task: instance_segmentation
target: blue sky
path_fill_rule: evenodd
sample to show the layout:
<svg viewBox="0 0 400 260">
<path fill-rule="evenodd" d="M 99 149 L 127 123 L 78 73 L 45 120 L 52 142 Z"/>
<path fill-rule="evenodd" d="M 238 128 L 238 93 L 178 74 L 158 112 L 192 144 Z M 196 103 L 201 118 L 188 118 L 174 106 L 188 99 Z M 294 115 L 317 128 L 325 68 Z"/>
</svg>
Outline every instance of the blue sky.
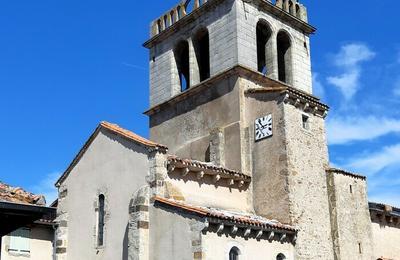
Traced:
<svg viewBox="0 0 400 260">
<path fill-rule="evenodd" d="M 148 59 L 147 50 L 140 46 L 148 37 L 148 30 L 150 21 L 175 4 L 176 0 L 150 1 L 93 1 L 16 0 L 0 2 L 0 89 L 0 181 L 54 197 L 53 182 L 64 170 L 98 123 L 103 120 L 117 123 L 144 136 L 148 135 L 147 118 L 141 113 L 148 108 Z M 396 8 L 388 8 L 387 1 L 375 1 L 371 4 L 362 4 L 358 1 L 302 1 L 308 7 L 310 23 L 319 28 L 311 43 L 315 93 L 332 107 L 327 122 L 331 160 L 333 165 L 368 175 L 370 200 L 382 202 L 400 206 L 400 80 L 400 44 L 399 23 Z"/>
</svg>

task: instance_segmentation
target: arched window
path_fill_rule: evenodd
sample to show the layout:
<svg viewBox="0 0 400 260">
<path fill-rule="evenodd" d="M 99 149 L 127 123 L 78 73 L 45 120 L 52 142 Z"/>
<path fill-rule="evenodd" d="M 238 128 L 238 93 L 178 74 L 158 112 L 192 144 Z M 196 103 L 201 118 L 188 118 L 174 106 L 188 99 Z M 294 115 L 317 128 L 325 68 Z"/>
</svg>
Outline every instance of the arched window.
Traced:
<svg viewBox="0 0 400 260">
<path fill-rule="evenodd" d="M 170 14 L 171 25 L 175 23 L 176 22 L 175 17 L 175 12 L 173 11 L 171 11 Z"/>
<path fill-rule="evenodd" d="M 160 19 L 157 21 L 157 27 L 158 33 L 161 33 L 162 29 L 162 23 Z"/>
<path fill-rule="evenodd" d="M 240 251 L 237 247 L 233 247 L 233 249 L 232 247 L 229 253 L 229 260 L 239 260 Z"/>
<path fill-rule="evenodd" d="M 177 9 L 177 20 L 181 19 L 182 17 L 182 10 L 180 6 L 178 6 Z"/>
<path fill-rule="evenodd" d="M 189 46 L 187 41 L 180 41 L 175 48 L 174 52 L 179 78 L 179 83 L 181 87 L 181 91 L 185 91 L 185 90 L 189 89 L 190 85 L 189 60 Z"/>
<path fill-rule="evenodd" d="M 290 84 L 292 83 L 292 70 L 291 49 L 291 43 L 289 35 L 286 32 L 282 31 L 278 33 L 277 40 L 278 62 L 278 79 L 283 82 Z"/>
<path fill-rule="evenodd" d="M 299 4 L 296 4 L 296 17 L 301 19 L 300 7 Z"/>
<path fill-rule="evenodd" d="M 98 200 L 98 219 L 97 238 L 97 242 L 98 246 L 103 246 L 104 244 L 104 232 L 105 208 L 105 196 L 102 194 L 100 194 Z"/>
<path fill-rule="evenodd" d="M 277 255 L 276 260 L 286 260 L 286 256 L 283 254 L 281 253 Z"/>
<path fill-rule="evenodd" d="M 271 75 L 272 69 L 274 59 L 273 55 L 272 38 L 271 40 L 272 31 L 265 21 L 259 21 L 256 28 L 257 48 L 257 64 L 259 72 L 265 75 Z"/>
<path fill-rule="evenodd" d="M 210 76 L 210 56 L 209 39 L 209 35 L 208 30 L 204 28 L 205 29 L 200 29 L 195 35 L 193 40 L 195 53 L 197 61 L 199 72 L 199 76 L 200 82 L 205 80 L 209 78 Z"/>
</svg>

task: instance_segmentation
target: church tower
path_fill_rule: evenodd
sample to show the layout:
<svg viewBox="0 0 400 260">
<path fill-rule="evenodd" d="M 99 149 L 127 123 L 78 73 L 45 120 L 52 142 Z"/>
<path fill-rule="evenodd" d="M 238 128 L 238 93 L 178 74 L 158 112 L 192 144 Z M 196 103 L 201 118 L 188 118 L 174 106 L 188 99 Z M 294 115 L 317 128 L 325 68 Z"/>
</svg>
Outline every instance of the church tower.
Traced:
<svg viewBox="0 0 400 260">
<path fill-rule="evenodd" d="M 194 0 L 180 3 L 151 24 L 151 39 L 144 44 L 150 51 L 150 108 L 146 113 L 150 118 L 150 136 L 153 141 L 168 145 L 170 153 L 186 158 L 207 162 L 242 172 L 252 176 L 248 201 L 255 214 L 296 226 L 299 230 L 296 245 L 297 259 L 334 259 L 326 170 L 329 164 L 325 132 L 325 117 L 329 108 L 312 95 L 312 84 L 309 36 L 315 32 L 315 28 L 308 24 L 306 8 L 296 0 Z"/>
</svg>

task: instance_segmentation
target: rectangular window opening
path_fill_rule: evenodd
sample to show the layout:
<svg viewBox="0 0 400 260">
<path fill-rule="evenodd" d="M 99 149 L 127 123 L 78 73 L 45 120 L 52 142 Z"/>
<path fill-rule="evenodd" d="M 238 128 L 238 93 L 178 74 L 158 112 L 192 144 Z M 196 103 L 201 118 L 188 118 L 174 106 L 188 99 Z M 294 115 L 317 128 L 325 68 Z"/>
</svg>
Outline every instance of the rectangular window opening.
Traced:
<svg viewBox="0 0 400 260">
<path fill-rule="evenodd" d="M 309 130 L 310 128 L 309 120 L 309 116 L 303 114 L 302 117 L 302 125 L 305 130 Z"/>
<path fill-rule="evenodd" d="M 9 252 L 25 254 L 29 254 L 30 252 L 30 244 L 31 230 L 28 228 L 20 228 L 10 233 L 10 245 L 8 250 Z"/>
</svg>

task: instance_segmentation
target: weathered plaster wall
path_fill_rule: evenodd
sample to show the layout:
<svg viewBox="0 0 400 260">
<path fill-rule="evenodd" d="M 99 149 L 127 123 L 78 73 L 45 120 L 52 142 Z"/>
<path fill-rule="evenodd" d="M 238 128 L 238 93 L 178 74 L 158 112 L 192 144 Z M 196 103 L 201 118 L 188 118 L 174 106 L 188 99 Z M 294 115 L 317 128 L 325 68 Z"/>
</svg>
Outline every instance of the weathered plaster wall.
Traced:
<svg viewBox="0 0 400 260">
<path fill-rule="evenodd" d="M 289 202 L 287 176 L 287 154 L 285 140 L 285 126 L 283 118 L 283 104 L 279 100 L 279 94 L 271 93 L 259 93 L 257 94 L 246 94 L 243 121 L 249 132 L 249 141 L 251 153 L 249 158 L 252 165 L 253 202 L 256 213 L 271 219 L 277 219 L 284 223 L 290 223 L 289 208 Z M 272 113 L 273 121 L 273 136 L 255 143 L 254 132 L 254 123 L 257 118 L 263 117 Z M 241 79 L 241 85 L 243 89 L 260 87 L 251 81 L 245 79 Z"/>
<path fill-rule="evenodd" d="M 36 225 L 31 228 L 30 249 L 30 254 L 20 254 L 12 253 L 8 251 L 10 243 L 10 237 L 8 236 L 3 237 L 2 241 L 1 256 L 1 260 L 21 260 L 25 259 L 38 260 L 53 260 L 53 251 L 54 231 L 52 226 L 46 226 Z"/>
<path fill-rule="evenodd" d="M 257 52 L 256 29 L 258 21 L 263 20 L 270 24 L 272 32 L 273 45 L 276 46 L 276 39 L 279 31 L 284 30 L 290 34 L 292 43 L 292 63 L 288 65 L 291 66 L 293 73 L 293 87 L 300 89 L 309 93 L 313 92 L 312 91 L 311 60 L 310 59 L 310 41 L 308 36 L 301 31 L 273 16 L 255 5 L 253 1 L 241 1 L 237 0 L 236 5 L 237 32 L 238 60 L 239 64 L 250 68 L 257 71 Z M 275 72 L 270 76 L 275 79 L 278 79 L 277 68 L 273 68 Z M 275 62 L 277 65 L 277 52 L 274 50 Z"/>
<path fill-rule="evenodd" d="M 237 76 L 230 76 L 223 79 L 216 81 L 215 84 L 205 90 L 179 101 L 172 105 L 163 108 L 158 112 L 150 117 L 150 139 L 157 142 L 167 145 L 171 154 L 175 154 L 184 158 L 188 158 L 203 161 L 207 161 L 207 155 L 211 139 L 210 133 L 216 129 L 220 129 L 226 137 L 225 141 L 224 149 L 229 152 L 225 152 L 225 167 L 235 170 L 242 170 L 241 160 L 236 157 L 241 155 L 241 146 L 240 139 L 228 134 L 234 132 L 238 135 L 239 133 L 240 108 L 239 103 L 239 91 L 237 83 Z"/>
<path fill-rule="evenodd" d="M 288 167 L 287 172 L 290 207 L 289 215 L 291 219 L 291 223 L 299 228 L 299 232 L 296 247 L 296 255 L 297 259 L 333 259 L 333 246 L 331 236 L 331 230 L 330 215 L 328 199 L 327 180 L 325 170 L 328 166 L 328 151 L 326 139 L 325 122 L 323 118 L 309 114 L 309 130 L 303 129 L 302 117 L 303 113 L 301 109 L 295 107 L 289 104 L 284 104 L 284 125 L 286 138 L 284 141 L 287 147 L 287 153 Z"/>
<path fill-rule="evenodd" d="M 219 5 L 211 11 L 197 18 L 194 22 L 187 25 L 160 43 L 151 48 L 150 53 L 150 107 L 163 102 L 180 93 L 179 77 L 174 56 L 173 50 L 176 44 L 181 40 L 188 40 L 190 48 L 190 56 L 191 64 L 195 63 L 195 57 L 191 38 L 201 27 L 205 27 L 209 30 L 210 52 L 210 75 L 212 76 L 237 64 L 237 41 L 235 40 L 237 36 L 236 27 L 236 13 L 234 4 L 235 0 L 228 0 Z M 197 82 L 195 72 L 192 64 L 191 79 L 193 87 Z"/>
<path fill-rule="evenodd" d="M 367 196 L 367 185 L 365 180 L 332 172 L 328 172 L 328 186 L 331 209 L 331 214 L 332 230 L 334 245 L 334 250 L 336 259 L 372 259 L 373 255 L 373 246 L 371 224 Z"/>
<path fill-rule="evenodd" d="M 184 177 L 174 173 L 169 175 L 167 188 L 175 191 L 175 196 L 182 197 L 187 203 L 195 205 L 227 209 L 228 210 L 232 210 L 248 212 L 252 212 L 252 205 L 248 203 L 248 196 L 250 196 L 250 192 L 247 185 L 242 188 L 234 187 L 229 186 L 226 180 L 221 180 L 216 184 L 213 180 L 212 176 L 205 176 L 200 182 L 197 178 L 195 174 L 192 174 Z"/>
<path fill-rule="evenodd" d="M 192 241 L 198 241 L 201 232 L 197 232 L 197 239 L 192 233 L 192 227 L 196 220 L 189 217 L 184 217 L 180 214 L 172 211 L 151 206 L 149 209 L 150 227 L 150 260 L 171 259 L 180 259 L 189 260 L 194 258 L 194 254 L 196 250 L 196 245 L 192 245 Z"/>
<path fill-rule="evenodd" d="M 374 249 L 374 260 L 382 257 L 386 259 L 392 259 L 397 260 L 400 256 L 400 248 L 399 244 L 400 238 L 400 224 L 388 223 L 384 220 L 380 219 L 373 215 L 372 218 L 372 229 Z"/>
<path fill-rule="evenodd" d="M 147 183 L 145 179 L 148 174 L 149 168 L 147 153 L 145 149 L 103 129 L 95 139 L 63 184 L 67 190 L 67 194 L 60 207 L 68 213 L 67 217 L 62 224 L 66 227 L 68 234 L 66 246 L 67 259 L 128 259 L 128 236 L 129 206 L 132 199 L 137 190 Z M 99 193 L 105 195 L 105 224 L 104 247 L 98 247 L 96 234 L 97 216 L 96 210 Z"/>
<path fill-rule="evenodd" d="M 203 251 L 203 260 L 229 260 L 229 252 L 234 245 L 239 249 L 241 254 L 239 258 L 244 260 L 267 259 L 275 259 L 281 253 L 285 255 L 288 260 L 294 259 L 294 246 L 289 243 L 281 243 L 277 241 L 273 241 L 252 239 L 246 239 L 240 236 L 231 237 L 231 236 L 224 234 L 219 235 L 213 232 L 207 232 L 203 237 L 202 241 Z"/>
</svg>

